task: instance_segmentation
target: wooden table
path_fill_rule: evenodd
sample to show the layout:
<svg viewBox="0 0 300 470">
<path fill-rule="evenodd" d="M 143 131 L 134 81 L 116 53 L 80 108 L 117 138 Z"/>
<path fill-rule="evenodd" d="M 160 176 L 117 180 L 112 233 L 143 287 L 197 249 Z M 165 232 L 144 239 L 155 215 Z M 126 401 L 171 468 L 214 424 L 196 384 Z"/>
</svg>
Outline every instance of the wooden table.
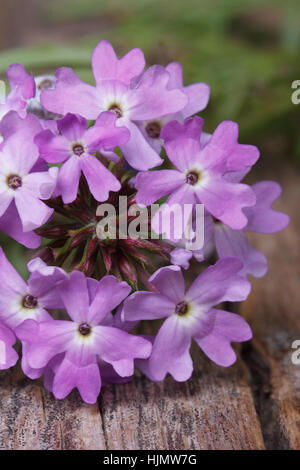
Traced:
<svg viewBox="0 0 300 470">
<path fill-rule="evenodd" d="M 159 385 L 139 376 L 126 385 L 108 387 L 102 390 L 99 404 L 91 406 L 83 404 L 76 391 L 63 401 L 56 400 L 41 386 L 40 382 L 27 380 L 18 369 L 0 373 L 0 449 L 183 449 L 300 449 L 300 367 L 291 363 L 291 344 L 296 339 L 300 339 L 300 261 L 299 244 L 300 222 L 299 197 L 300 177 L 296 169 L 286 163 L 275 170 L 271 161 L 263 175 L 265 179 L 278 179 L 283 186 L 283 196 L 277 208 L 289 213 L 292 218 L 290 226 L 283 232 L 273 236 L 257 235 L 251 237 L 255 246 L 265 252 L 269 261 L 269 271 L 265 278 L 253 281 L 253 289 L 248 300 L 239 307 L 240 311 L 250 322 L 254 332 L 254 340 L 238 350 L 239 359 L 233 367 L 224 369 L 212 364 L 199 350 L 194 354 L 195 370 L 192 380 L 186 383 L 176 383 L 170 376 Z"/>
</svg>

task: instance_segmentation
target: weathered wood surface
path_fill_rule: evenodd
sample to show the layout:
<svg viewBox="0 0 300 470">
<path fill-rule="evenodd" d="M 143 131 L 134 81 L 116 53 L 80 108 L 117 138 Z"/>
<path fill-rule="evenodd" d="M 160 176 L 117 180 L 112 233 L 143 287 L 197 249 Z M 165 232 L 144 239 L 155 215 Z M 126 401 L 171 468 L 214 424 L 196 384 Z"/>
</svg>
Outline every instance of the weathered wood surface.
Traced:
<svg viewBox="0 0 300 470">
<path fill-rule="evenodd" d="M 252 235 L 251 239 L 254 245 L 266 254 L 269 262 L 269 271 L 263 279 L 253 281 L 252 291 L 248 299 L 240 308 L 241 312 L 250 322 L 253 330 L 254 340 L 244 348 L 243 356 L 247 363 L 252 375 L 252 387 L 264 437 L 265 443 L 268 448 L 293 449 L 300 449 L 300 365 L 293 365 L 291 357 L 293 351 L 291 347 L 294 340 L 300 340 L 300 213 L 299 206 L 300 184 L 299 169 L 284 166 L 280 172 L 274 168 L 272 174 L 269 169 L 268 178 L 280 179 L 283 189 L 282 197 L 276 206 L 278 210 L 286 211 L 292 218 L 289 227 L 282 232 L 274 235 Z"/>
<path fill-rule="evenodd" d="M 200 353 L 196 354 L 197 365 L 193 380 L 184 384 L 175 383 L 170 376 L 164 383 L 155 384 L 142 377 L 136 377 L 133 382 L 123 385 L 107 387 L 102 391 L 99 405 L 90 406 L 83 404 L 76 391 L 63 401 L 57 401 L 37 382 L 33 382 L 22 377 L 20 371 L 6 372 L 0 387 L 0 449 L 170 449 L 260 449 L 264 447 L 259 423 L 254 406 L 249 381 L 249 375 L 242 361 L 230 369 L 222 369 L 208 362 Z"/>
<path fill-rule="evenodd" d="M 294 366 L 291 361 L 291 344 L 294 339 L 300 339 L 300 293 L 298 285 L 300 271 L 299 256 L 299 234 L 300 224 L 298 207 L 299 175 L 292 169 L 287 167 L 281 175 L 281 182 L 284 187 L 283 197 L 278 207 L 292 215 L 292 222 L 289 228 L 280 234 L 272 236 L 252 236 L 255 245 L 267 254 L 270 267 L 268 275 L 262 280 L 254 281 L 252 294 L 240 309 L 250 322 L 253 329 L 255 339 L 243 349 L 238 361 L 232 368 L 224 369 L 215 366 L 197 350 L 194 355 L 196 370 L 190 382 L 178 384 L 169 376 L 163 383 L 155 384 L 140 375 L 127 385 L 109 386 L 103 390 L 98 404 L 93 406 L 83 404 L 75 391 L 64 401 L 56 401 L 37 381 L 33 382 L 24 378 L 18 370 L 0 373 L 0 449 L 218 449 L 229 449 L 300 448 L 300 366 Z M 268 173 L 268 178 L 275 177 Z"/>
</svg>

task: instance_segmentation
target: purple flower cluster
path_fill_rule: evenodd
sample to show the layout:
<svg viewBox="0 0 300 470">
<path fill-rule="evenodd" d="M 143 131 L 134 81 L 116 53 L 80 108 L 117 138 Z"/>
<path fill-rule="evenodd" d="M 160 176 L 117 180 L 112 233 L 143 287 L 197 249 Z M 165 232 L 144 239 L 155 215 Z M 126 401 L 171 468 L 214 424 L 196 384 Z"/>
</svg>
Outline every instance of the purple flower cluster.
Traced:
<svg viewBox="0 0 300 470">
<path fill-rule="evenodd" d="M 154 65 L 145 70 L 145 59 L 141 49 L 134 49 L 119 60 L 108 41 L 101 41 L 92 54 L 92 64 L 95 86 L 85 83 L 69 68 L 61 68 L 53 75 L 33 77 L 19 64 L 11 65 L 6 73 L 11 90 L 6 97 L 0 97 L 0 229 L 26 248 L 38 250 L 28 264 L 29 277 L 26 283 L 0 249 L 0 370 L 15 366 L 18 358 L 14 345 L 18 339 L 22 346 L 21 362 L 24 373 L 33 380 L 44 375 L 44 386 L 61 400 L 76 387 L 86 403 L 95 403 L 103 384 L 129 381 L 136 367 L 152 380 L 161 382 L 169 372 L 176 381 L 188 381 L 194 368 L 190 350 L 192 339 L 210 359 L 220 366 L 229 367 L 237 358 L 230 343 L 248 341 L 252 335 L 250 327 L 241 316 L 222 310 L 222 303 L 245 301 L 252 287 L 246 275 L 263 276 L 267 269 L 267 259 L 248 242 L 247 232 L 274 233 L 284 229 L 289 221 L 288 216 L 271 208 L 282 191 L 277 183 L 268 180 L 249 185 L 242 181 L 260 156 L 257 147 L 238 143 L 238 125 L 230 121 L 221 122 L 212 134 L 202 131 L 205 122 L 197 114 L 207 106 L 210 88 L 203 82 L 184 87 L 181 64 L 175 62 L 166 66 Z M 185 243 L 186 221 L 180 228 L 180 239 L 162 239 L 162 221 L 171 206 L 187 207 L 193 226 L 198 203 L 204 205 L 204 243 L 202 249 L 188 249 Z M 122 218 L 137 221 L 135 208 L 147 208 L 156 202 L 160 207 L 146 226 L 147 236 L 135 237 L 122 232 Z M 103 239 L 99 237 L 98 225 L 105 217 L 98 212 L 99 204 L 104 203 L 119 209 L 121 196 L 126 198 L 125 211 L 117 216 L 114 236 L 108 231 Z M 164 319 L 155 336 L 143 335 L 143 321 Z"/>
</svg>

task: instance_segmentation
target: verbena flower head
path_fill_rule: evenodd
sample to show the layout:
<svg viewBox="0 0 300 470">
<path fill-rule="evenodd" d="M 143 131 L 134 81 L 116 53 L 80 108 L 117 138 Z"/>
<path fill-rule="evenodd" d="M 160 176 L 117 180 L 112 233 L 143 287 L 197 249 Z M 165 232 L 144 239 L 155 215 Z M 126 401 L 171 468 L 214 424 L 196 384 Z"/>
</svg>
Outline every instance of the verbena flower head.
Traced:
<svg viewBox="0 0 300 470">
<path fill-rule="evenodd" d="M 249 340 L 252 334 L 250 327 L 242 317 L 224 310 L 227 303 L 246 300 L 251 287 L 246 275 L 262 276 L 266 271 L 266 257 L 249 244 L 246 232 L 274 233 L 285 228 L 289 220 L 288 216 L 271 208 L 281 191 L 280 186 L 270 180 L 248 185 L 242 182 L 260 155 L 256 147 L 238 143 L 238 124 L 224 120 L 211 135 L 204 127 L 203 118 L 194 115 L 206 107 L 209 97 L 209 86 L 201 82 L 184 87 L 182 66 L 174 61 L 166 66 L 154 65 L 146 69 L 143 51 L 135 48 L 119 59 L 110 43 L 102 40 L 93 51 L 92 64 L 95 86 L 84 83 L 71 68 L 60 68 L 55 75 L 32 76 L 19 64 L 12 65 L 7 72 L 10 88 L 9 96 L 0 96 L 0 229 L 27 248 L 37 249 L 28 264 L 29 277 L 26 283 L 0 249 L 0 370 L 12 367 L 19 358 L 14 346 L 17 337 L 22 344 L 21 363 L 23 372 L 32 379 L 44 377 L 44 386 L 61 400 L 76 388 L 85 402 L 95 403 L 103 385 L 128 382 L 133 375 L 135 365 L 152 380 L 160 381 L 169 373 L 178 381 L 188 380 L 194 369 L 189 347 L 194 340 L 206 355 L 218 365 L 227 367 L 237 359 L 231 343 Z M 178 236 L 162 236 L 163 224 L 175 204 L 182 211 L 183 221 L 168 220 Z M 204 231 L 203 246 L 190 246 L 185 224 L 199 237 Z M 162 319 L 160 330 L 144 328 L 144 321 Z M 202 226 L 198 227 L 198 204 L 204 204 Z M 153 203 L 160 207 L 154 216 Z M 193 258 L 193 269 L 188 268 Z"/>
<path fill-rule="evenodd" d="M 72 271 L 69 279 L 61 283 L 58 287 L 59 294 L 72 321 L 53 320 L 39 323 L 29 319 L 17 328 L 17 334 L 20 339 L 31 344 L 27 351 L 27 356 L 30 367 L 39 369 L 45 366 L 59 354 L 65 354 L 54 373 L 53 392 L 57 398 L 64 398 L 73 388 L 77 387 L 83 399 L 90 404 L 96 402 L 101 386 L 101 366 L 99 371 L 98 357 L 112 365 L 115 371 L 123 378 L 133 374 L 133 362 L 135 358 L 147 358 L 151 352 L 151 344 L 143 338 L 131 335 L 109 324 L 111 313 L 129 293 L 131 289 L 125 282 L 119 283 L 115 277 L 111 276 L 104 277 L 101 281 L 89 282 L 83 274 L 77 271 Z"/>
</svg>

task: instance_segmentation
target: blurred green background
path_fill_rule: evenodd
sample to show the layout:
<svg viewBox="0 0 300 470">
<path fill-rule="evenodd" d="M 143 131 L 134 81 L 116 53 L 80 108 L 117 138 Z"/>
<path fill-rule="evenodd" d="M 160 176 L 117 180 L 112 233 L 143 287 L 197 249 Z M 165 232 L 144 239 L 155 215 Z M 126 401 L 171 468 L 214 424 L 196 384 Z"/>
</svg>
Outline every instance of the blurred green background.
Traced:
<svg viewBox="0 0 300 470">
<path fill-rule="evenodd" d="M 211 132 L 222 119 L 236 120 L 240 126 L 240 142 L 257 144 L 260 148 L 263 156 L 259 164 L 266 168 L 276 160 L 300 160 L 300 105 L 293 105 L 291 101 L 291 83 L 300 77 L 300 0 L 249 0 L 245 2 L 237 0 L 48 0 L 1 0 L 0 13 L 0 77 L 4 78 L 6 68 L 13 62 L 22 62 L 29 71 L 36 73 L 54 72 L 56 68 L 64 65 L 73 67 L 84 80 L 93 82 L 90 65 L 91 52 L 100 39 L 110 39 L 120 56 L 133 47 L 140 47 L 144 50 L 148 64 L 159 63 L 163 65 L 175 60 L 183 62 L 185 84 L 200 81 L 207 82 L 211 87 L 211 98 L 208 108 L 202 114 L 206 121 L 205 131 Z M 21 249 L 3 238 L 1 242 L 6 245 L 9 257 L 20 270 L 24 273 L 24 262 Z"/>
</svg>

